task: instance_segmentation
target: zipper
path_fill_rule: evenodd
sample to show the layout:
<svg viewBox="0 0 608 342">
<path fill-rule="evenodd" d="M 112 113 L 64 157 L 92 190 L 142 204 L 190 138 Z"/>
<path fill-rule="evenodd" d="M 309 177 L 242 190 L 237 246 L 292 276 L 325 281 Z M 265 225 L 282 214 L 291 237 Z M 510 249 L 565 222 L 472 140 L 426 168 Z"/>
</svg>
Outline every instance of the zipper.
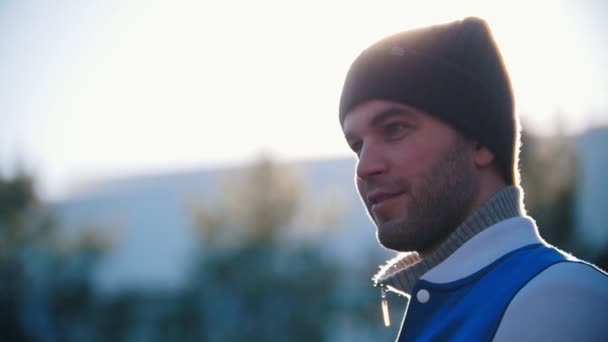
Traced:
<svg viewBox="0 0 608 342">
<path fill-rule="evenodd" d="M 386 290 L 385 286 L 381 286 L 380 291 L 381 289 L 381 308 L 383 320 L 385 327 L 390 327 L 391 323 L 390 319 L 390 315 L 387 297 Z"/>
</svg>

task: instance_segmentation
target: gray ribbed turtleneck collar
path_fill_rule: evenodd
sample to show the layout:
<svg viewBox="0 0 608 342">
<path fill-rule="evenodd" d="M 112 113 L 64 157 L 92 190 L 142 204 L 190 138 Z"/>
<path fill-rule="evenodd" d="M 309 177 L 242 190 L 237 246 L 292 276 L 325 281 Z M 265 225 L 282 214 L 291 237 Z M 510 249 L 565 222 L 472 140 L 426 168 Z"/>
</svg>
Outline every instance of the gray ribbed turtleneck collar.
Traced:
<svg viewBox="0 0 608 342">
<path fill-rule="evenodd" d="M 416 252 L 400 253 L 397 257 L 387 262 L 373 278 L 375 284 L 400 294 L 410 294 L 416 281 L 424 274 L 443 261 L 467 241 L 483 230 L 499 222 L 513 217 L 526 215 L 522 200 L 521 188 L 514 186 L 507 186 L 498 192 L 451 233 L 446 240 L 437 247 L 433 252 L 421 258 Z"/>
</svg>

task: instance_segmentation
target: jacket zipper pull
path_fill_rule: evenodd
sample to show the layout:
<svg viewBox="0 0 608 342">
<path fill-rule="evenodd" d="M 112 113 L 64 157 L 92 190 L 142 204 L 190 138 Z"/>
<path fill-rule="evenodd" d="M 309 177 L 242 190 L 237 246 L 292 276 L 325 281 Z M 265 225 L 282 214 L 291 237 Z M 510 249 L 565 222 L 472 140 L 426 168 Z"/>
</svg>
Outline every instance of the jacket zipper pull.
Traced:
<svg viewBox="0 0 608 342">
<path fill-rule="evenodd" d="M 391 323 L 390 318 L 389 308 L 388 305 L 388 301 L 386 297 L 386 289 L 383 287 L 381 287 L 381 305 L 382 315 L 385 327 L 390 327 Z"/>
</svg>

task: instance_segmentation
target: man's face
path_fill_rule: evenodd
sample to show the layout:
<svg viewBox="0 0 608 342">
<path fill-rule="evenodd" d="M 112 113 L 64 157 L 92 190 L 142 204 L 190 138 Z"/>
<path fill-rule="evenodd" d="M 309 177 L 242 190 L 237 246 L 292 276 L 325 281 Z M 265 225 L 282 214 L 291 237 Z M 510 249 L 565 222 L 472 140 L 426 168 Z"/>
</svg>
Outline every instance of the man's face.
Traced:
<svg viewBox="0 0 608 342">
<path fill-rule="evenodd" d="M 350 147 L 357 155 L 356 180 L 357 188 L 370 216 L 376 224 L 378 241 L 385 247 L 400 251 L 418 251 L 423 253 L 430 250 L 447 237 L 467 216 L 479 187 L 479 181 L 473 159 L 475 144 L 441 121 L 417 109 L 391 101 L 376 100 L 366 102 L 356 107 L 345 116 L 343 126 L 345 137 Z"/>
</svg>

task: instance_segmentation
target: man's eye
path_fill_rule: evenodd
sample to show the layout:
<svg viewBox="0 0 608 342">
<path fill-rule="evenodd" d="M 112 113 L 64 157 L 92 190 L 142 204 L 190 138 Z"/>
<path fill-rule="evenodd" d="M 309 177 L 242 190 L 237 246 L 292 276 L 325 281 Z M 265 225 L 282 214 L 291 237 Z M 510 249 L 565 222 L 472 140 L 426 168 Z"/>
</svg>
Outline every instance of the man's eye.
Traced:
<svg viewBox="0 0 608 342">
<path fill-rule="evenodd" d="M 357 142 L 349 143 L 349 145 L 352 151 L 359 155 L 362 145 L 362 143 L 358 141 Z"/>
<path fill-rule="evenodd" d="M 397 122 L 392 123 L 388 124 L 384 127 L 384 131 L 386 135 L 391 136 L 392 136 L 402 131 L 407 128 L 407 125 L 403 123 Z"/>
</svg>

